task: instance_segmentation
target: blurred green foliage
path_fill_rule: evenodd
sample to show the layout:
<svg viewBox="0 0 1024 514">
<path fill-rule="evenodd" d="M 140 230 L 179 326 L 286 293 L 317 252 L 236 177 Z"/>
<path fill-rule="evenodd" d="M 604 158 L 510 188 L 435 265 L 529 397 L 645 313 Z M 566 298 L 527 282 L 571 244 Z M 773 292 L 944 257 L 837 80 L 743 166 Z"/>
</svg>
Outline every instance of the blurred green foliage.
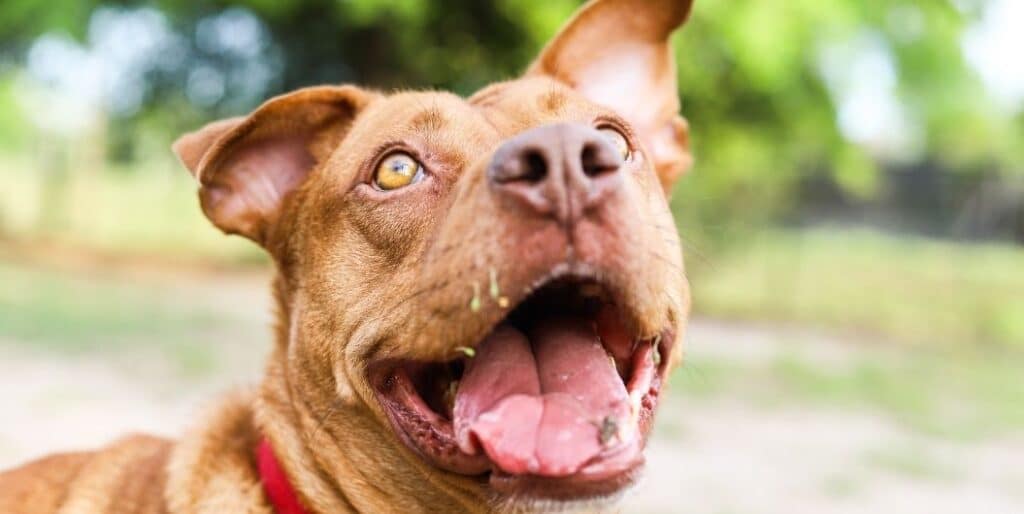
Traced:
<svg viewBox="0 0 1024 514">
<path fill-rule="evenodd" d="M 896 238 L 867 231 L 838 230 L 834 229 L 794 232 L 763 232 L 748 239 L 741 248 L 708 262 L 693 254 L 687 257 L 697 312 L 722 318 L 766 321 L 785 320 L 803 325 L 840 327 L 850 331 L 867 331 L 873 335 L 934 347 L 970 341 L 981 346 L 1024 348 L 1024 251 L 1005 245 L 965 245 L 912 238 Z"/>
<path fill-rule="evenodd" d="M 979 18 L 986 3 L 948 0 L 793 0 L 779 4 L 750 0 L 697 0 L 692 20 L 677 40 L 681 97 L 693 130 L 698 165 L 692 177 L 680 185 L 679 212 L 710 227 L 728 223 L 741 225 L 793 215 L 800 207 L 809 177 L 823 181 L 846 202 L 864 204 L 878 199 L 886 191 L 886 171 L 923 163 L 936 172 L 975 177 L 1021 173 L 1024 164 L 1024 126 L 1022 114 L 1000 109 L 966 61 L 962 47 L 963 33 Z M 427 1 L 423 0 L 280 0 L 115 2 L 98 0 L 6 0 L 0 7 L 0 40 L 14 64 L 6 74 L 17 73 L 17 64 L 35 39 L 43 33 L 66 33 L 82 41 L 88 40 L 90 15 L 98 8 L 150 6 L 158 9 L 178 33 L 192 38 L 202 21 L 227 9 L 247 8 L 266 26 L 283 64 L 265 94 L 237 103 L 229 92 L 217 105 L 194 107 L 184 97 L 187 73 L 148 76 L 156 84 L 143 110 L 125 119 L 110 119 L 109 145 L 133 145 L 142 119 L 153 118 L 145 129 L 162 133 L 162 141 L 209 118 L 244 112 L 269 94 L 319 82 L 356 82 L 381 87 L 434 87 L 468 94 L 493 80 L 514 77 L 581 2 L 574 0 Z M 893 96 L 906 119 L 908 141 L 897 151 L 880 151 L 841 132 L 842 80 L 829 77 L 828 67 L 841 69 L 860 57 L 884 59 L 894 70 Z M 20 120 L 0 119 L 0 135 L 19 131 Z M 209 54 L 197 53 L 195 67 L 216 61 Z M 0 106 L 10 102 L 4 83 L 0 80 Z M 870 83 L 883 77 L 852 77 Z M 873 48 L 881 55 L 859 55 Z M 871 104 L 846 108 L 871 110 Z"/>
<path fill-rule="evenodd" d="M 796 0 L 779 3 L 744 1 L 699 1 L 693 22 L 683 33 L 678 47 L 680 58 L 680 81 L 685 111 L 692 121 L 699 165 L 692 181 L 680 188 L 682 209 L 699 209 L 702 221 L 713 224 L 742 213 L 745 222 L 798 205 L 801 180 L 822 173 L 852 202 L 872 200 L 884 192 L 882 169 L 926 161 L 935 173 L 954 172 L 975 176 L 994 170 L 1003 173 L 1020 173 L 1024 168 L 1024 125 L 1021 117 L 1002 116 L 976 75 L 969 69 L 961 51 L 961 38 L 973 15 L 944 0 L 904 1 Z M 897 77 L 895 94 L 923 139 L 904 156 L 879 156 L 845 138 L 839 129 L 837 100 L 820 72 L 826 49 L 865 37 L 877 38 L 891 54 Z M 858 77 L 868 83 L 881 77 Z"/>
</svg>

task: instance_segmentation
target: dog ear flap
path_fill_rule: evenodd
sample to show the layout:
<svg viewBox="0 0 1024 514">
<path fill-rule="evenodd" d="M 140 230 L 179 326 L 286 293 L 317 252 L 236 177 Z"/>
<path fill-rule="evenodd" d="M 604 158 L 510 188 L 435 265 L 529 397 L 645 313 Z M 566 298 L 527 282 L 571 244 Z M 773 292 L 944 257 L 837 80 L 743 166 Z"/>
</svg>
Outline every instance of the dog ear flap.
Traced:
<svg viewBox="0 0 1024 514">
<path fill-rule="evenodd" d="M 684 23 L 690 12 L 692 0 L 592 0 L 583 7 L 545 48 L 527 71 L 527 75 L 547 75 L 572 87 L 594 102 L 610 107 L 634 126 L 653 163 L 667 195 L 673 184 L 691 165 L 688 124 L 680 114 L 675 63 L 669 39 L 674 30 Z"/>
<path fill-rule="evenodd" d="M 195 132 L 181 136 L 171 147 L 180 160 L 199 182 L 200 203 L 205 214 L 219 229 L 230 234 L 239 234 L 266 246 L 268 233 L 277 218 L 285 196 L 303 182 L 310 172 L 343 138 L 355 117 L 373 98 L 374 94 L 352 86 L 321 86 L 303 89 L 271 99 L 247 116 L 214 122 Z"/>
</svg>

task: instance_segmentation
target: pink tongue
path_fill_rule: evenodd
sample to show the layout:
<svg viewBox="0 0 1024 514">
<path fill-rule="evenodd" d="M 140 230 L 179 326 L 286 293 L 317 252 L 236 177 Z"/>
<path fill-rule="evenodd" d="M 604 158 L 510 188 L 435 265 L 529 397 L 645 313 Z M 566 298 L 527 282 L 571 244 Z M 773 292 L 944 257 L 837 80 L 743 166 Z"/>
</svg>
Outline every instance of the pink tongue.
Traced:
<svg viewBox="0 0 1024 514">
<path fill-rule="evenodd" d="M 456 395 L 453 414 L 455 432 L 460 448 L 473 455 L 482 447 L 494 464 L 507 473 L 564 476 L 576 473 L 582 466 L 605 450 L 622 442 L 616 438 L 616 427 L 623 427 L 630 415 L 627 390 L 589 322 L 574 318 L 560 318 L 543 321 L 531 331 L 529 341 L 523 333 L 509 326 L 498 327 L 477 349 L 476 357 L 470 359 Z"/>
</svg>

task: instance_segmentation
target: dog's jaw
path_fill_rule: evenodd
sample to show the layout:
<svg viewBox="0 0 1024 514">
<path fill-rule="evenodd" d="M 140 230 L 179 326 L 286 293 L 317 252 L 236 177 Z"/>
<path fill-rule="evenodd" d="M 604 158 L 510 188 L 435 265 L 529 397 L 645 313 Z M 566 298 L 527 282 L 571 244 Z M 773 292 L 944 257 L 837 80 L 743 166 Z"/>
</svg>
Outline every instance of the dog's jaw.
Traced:
<svg viewBox="0 0 1024 514">
<path fill-rule="evenodd" d="M 398 437 L 415 454 L 432 465 L 459 474 L 484 478 L 495 492 L 504 497 L 573 501 L 614 495 L 634 482 L 643 463 L 642 453 L 671 356 L 675 354 L 676 327 L 668 327 L 647 338 L 629 332 L 622 320 L 637 316 L 634 310 L 622 302 L 625 296 L 603 288 L 593 277 L 553 274 L 539 290 L 531 292 L 478 341 L 448 341 L 466 354 L 446 363 L 385 359 L 370 364 L 369 380 L 386 417 Z M 546 394 L 521 381 L 534 373 L 537 365 Z M 535 409 L 543 409 L 546 422 L 517 436 L 506 432 L 522 432 L 524 426 L 541 421 Z M 559 448 L 567 444 L 578 446 L 579 454 Z M 531 344 L 520 329 L 530 334 Z"/>
</svg>

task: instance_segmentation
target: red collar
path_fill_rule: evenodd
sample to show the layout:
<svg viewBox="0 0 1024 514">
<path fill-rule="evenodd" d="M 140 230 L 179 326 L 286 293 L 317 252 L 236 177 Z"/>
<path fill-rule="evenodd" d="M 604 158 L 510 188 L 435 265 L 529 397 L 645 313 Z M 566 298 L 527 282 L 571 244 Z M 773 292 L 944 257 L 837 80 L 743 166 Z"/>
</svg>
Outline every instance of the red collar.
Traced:
<svg viewBox="0 0 1024 514">
<path fill-rule="evenodd" d="M 256 450 L 256 459 L 258 471 L 265 493 L 277 514 L 308 514 L 301 504 L 295 491 L 276 457 L 268 440 L 264 436 Z"/>
</svg>

